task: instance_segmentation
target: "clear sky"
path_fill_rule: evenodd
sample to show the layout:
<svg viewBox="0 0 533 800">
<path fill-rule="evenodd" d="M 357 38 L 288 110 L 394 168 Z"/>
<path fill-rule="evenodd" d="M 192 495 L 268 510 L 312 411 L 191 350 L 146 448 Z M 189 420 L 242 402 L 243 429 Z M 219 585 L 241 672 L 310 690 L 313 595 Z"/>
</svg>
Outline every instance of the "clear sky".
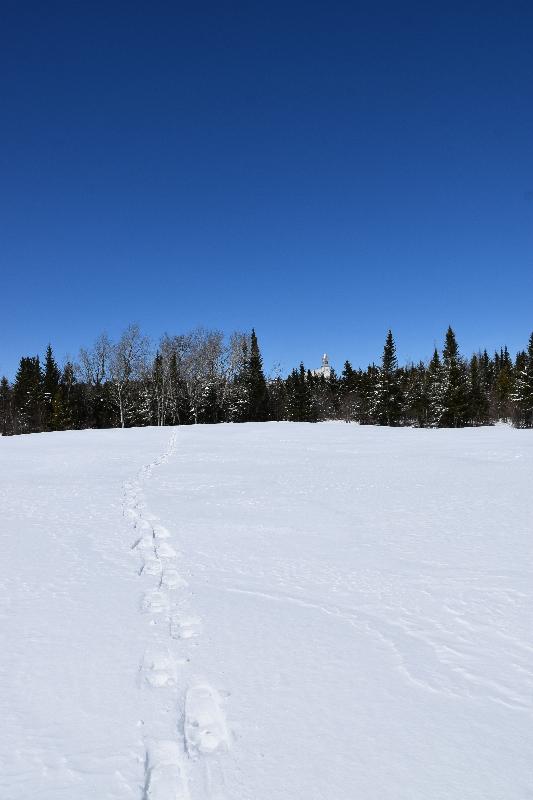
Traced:
<svg viewBox="0 0 533 800">
<path fill-rule="evenodd" d="M 267 370 L 276 361 L 288 369 L 302 360 L 316 367 L 325 349 L 338 369 L 348 357 L 356 367 L 380 357 L 387 328 L 394 330 L 400 360 L 427 358 L 452 323 L 464 352 L 507 343 L 512 352 L 525 346 L 533 325 L 533 6 L 530 1 L 509 3 L 229 2 L 55 2 L 3 0 L 0 14 L 0 372 L 13 376 L 20 356 L 42 353 L 50 340 L 59 359 L 91 341 L 104 329 L 113 337 L 134 320 L 151 336 L 182 332 L 199 324 L 228 331 L 256 327 Z"/>
</svg>

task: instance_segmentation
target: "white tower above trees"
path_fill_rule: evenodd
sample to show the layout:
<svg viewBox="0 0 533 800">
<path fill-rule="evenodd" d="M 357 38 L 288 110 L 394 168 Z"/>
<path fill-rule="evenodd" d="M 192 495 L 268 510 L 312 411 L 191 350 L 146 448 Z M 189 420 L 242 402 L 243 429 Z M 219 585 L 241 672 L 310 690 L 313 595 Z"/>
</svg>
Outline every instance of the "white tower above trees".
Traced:
<svg viewBox="0 0 533 800">
<path fill-rule="evenodd" d="M 328 380 L 331 376 L 331 367 L 329 363 L 328 355 L 325 353 L 322 358 L 322 364 L 320 368 L 312 372 L 316 376 L 322 376 Z"/>
</svg>

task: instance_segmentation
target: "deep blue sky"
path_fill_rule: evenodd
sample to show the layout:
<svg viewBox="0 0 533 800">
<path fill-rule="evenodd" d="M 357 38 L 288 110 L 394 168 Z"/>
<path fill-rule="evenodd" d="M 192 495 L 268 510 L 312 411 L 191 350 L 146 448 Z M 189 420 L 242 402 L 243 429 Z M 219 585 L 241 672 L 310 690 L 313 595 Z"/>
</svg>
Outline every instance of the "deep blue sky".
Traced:
<svg viewBox="0 0 533 800">
<path fill-rule="evenodd" d="M 59 359 L 91 341 L 105 328 L 113 337 L 134 320 L 150 335 L 181 332 L 199 324 L 228 331 L 256 327 L 268 370 L 275 361 L 287 369 L 302 360 L 313 367 L 326 349 L 339 370 L 347 357 L 357 366 L 379 358 L 388 326 L 394 331 L 400 360 L 427 358 L 451 322 L 464 352 L 507 343 L 512 351 L 525 346 L 533 325 L 533 6 L 529 3 L 339 3 L 26 2 L 3 0 L 0 11 L 0 371 L 13 375 L 20 356 L 42 352 L 50 340 Z"/>
</svg>

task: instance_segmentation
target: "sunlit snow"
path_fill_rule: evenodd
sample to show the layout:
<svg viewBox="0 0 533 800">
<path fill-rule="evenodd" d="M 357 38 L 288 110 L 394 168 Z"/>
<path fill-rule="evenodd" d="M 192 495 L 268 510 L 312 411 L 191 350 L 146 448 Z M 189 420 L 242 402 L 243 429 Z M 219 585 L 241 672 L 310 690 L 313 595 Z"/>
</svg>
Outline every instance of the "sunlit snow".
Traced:
<svg viewBox="0 0 533 800">
<path fill-rule="evenodd" d="M 481 800 L 520 800 L 533 796 L 533 651 L 532 624 L 533 432 L 501 427 L 449 431 L 375 428 L 337 423 L 316 425 L 271 423 L 55 433 L 0 439 L 2 547 L 0 697 L 0 797 L 4 800 Z"/>
</svg>

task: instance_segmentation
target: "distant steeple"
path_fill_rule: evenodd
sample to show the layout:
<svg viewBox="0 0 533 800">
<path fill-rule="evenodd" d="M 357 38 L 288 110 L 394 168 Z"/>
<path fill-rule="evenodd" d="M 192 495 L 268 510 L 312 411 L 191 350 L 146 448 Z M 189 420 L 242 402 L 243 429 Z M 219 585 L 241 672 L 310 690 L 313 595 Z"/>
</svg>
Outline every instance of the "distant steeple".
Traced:
<svg viewBox="0 0 533 800">
<path fill-rule="evenodd" d="M 331 376 L 332 369 L 329 363 L 329 359 L 327 353 L 324 353 L 322 357 L 322 364 L 320 368 L 313 371 L 314 376 L 322 376 L 329 380 Z"/>
</svg>

